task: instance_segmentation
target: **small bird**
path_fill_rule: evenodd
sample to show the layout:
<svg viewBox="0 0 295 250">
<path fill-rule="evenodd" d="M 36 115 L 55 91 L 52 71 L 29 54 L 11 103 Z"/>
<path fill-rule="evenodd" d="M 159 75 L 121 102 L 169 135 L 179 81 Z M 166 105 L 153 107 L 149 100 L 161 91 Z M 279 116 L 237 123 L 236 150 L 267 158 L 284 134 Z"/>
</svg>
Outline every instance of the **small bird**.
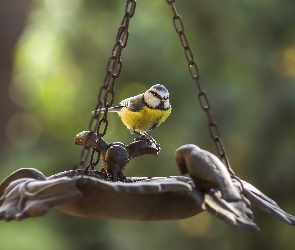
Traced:
<svg viewBox="0 0 295 250">
<path fill-rule="evenodd" d="M 162 85 L 156 84 L 142 94 L 137 95 L 123 100 L 121 101 L 119 106 L 110 107 L 107 112 L 117 112 L 125 126 L 129 129 L 132 134 L 137 134 L 141 136 L 151 138 L 146 132 L 151 130 L 157 127 L 167 119 L 171 112 L 171 106 L 169 100 L 169 93 L 167 89 Z M 92 114 L 97 114 L 99 110 L 95 110 Z"/>
</svg>

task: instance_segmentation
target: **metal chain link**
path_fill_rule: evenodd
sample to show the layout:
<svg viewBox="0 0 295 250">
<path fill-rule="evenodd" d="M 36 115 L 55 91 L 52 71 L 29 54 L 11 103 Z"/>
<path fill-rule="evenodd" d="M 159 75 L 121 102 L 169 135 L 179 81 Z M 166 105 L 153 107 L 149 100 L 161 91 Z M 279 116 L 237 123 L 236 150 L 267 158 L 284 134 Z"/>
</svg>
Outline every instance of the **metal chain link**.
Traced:
<svg viewBox="0 0 295 250">
<path fill-rule="evenodd" d="M 187 37 L 186 37 L 184 25 L 181 16 L 177 12 L 176 8 L 174 4 L 174 0 L 166 0 L 171 7 L 173 14 L 173 23 L 180 40 L 188 65 L 189 72 L 191 77 L 197 85 L 199 91 L 198 96 L 199 102 L 202 109 L 207 115 L 209 131 L 211 136 L 214 142 L 219 156 L 221 160 L 225 165 L 231 175 L 235 176 L 235 172 L 231 169 L 229 161 L 226 154 L 224 146 L 219 133 L 218 127 L 216 123 L 213 119 L 210 112 L 210 103 L 206 93 L 202 89 L 200 83 L 200 76 L 198 68 L 194 59 L 193 53 L 189 45 Z"/>
<path fill-rule="evenodd" d="M 112 106 L 114 99 L 114 86 L 115 80 L 119 77 L 122 67 L 121 55 L 122 49 L 126 47 L 129 35 L 129 31 L 128 31 L 130 19 L 132 18 L 135 12 L 136 6 L 136 0 L 127 0 L 125 9 L 125 13 L 122 21 L 117 33 L 116 37 L 116 41 L 108 61 L 106 69 L 107 72 L 102 85 L 100 88 L 98 96 L 98 102 L 94 109 L 99 111 L 93 114 L 90 120 L 88 129 L 90 132 L 85 140 L 85 144 L 82 150 L 80 156 L 78 167 L 84 169 L 87 161 L 89 157 L 91 149 L 86 143 L 91 136 L 96 132 L 98 136 L 98 146 L 102 137 L 106 134 L 108 126 L 108 121 L 107 117 L 108 109 Z M 100 153 L 98 149 L 93 149 L 91 153 L 91 157 L 89 165 L 87 167 L 93 169 L 97 165 L 99 161 L 99 157 Z M 103 113 L 100 109 L 105 108 Z M 93 159 L 97 153 L 96 160 Z"/>
</svg>

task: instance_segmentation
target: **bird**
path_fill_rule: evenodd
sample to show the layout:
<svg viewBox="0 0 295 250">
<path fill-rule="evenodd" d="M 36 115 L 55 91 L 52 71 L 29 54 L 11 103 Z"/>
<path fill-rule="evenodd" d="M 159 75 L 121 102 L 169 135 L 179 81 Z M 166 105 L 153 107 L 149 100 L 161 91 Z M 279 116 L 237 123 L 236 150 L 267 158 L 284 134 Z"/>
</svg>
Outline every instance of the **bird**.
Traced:
<svg viewBox="0 0 295 250">
<path fill-rule="evenodd" d="M 169 100 L 169 93 L 165 86 L 160 84 L 156 84 L 143 93 L 123 100 L 119 104 L 119 106 L 110 107 L 107 111 L 110 112 L 117 112 L 123 123 L 129 130 L 131 134 L 136 134 L 142 137 L 151 139 L 147 132 L 157 127 L 161 124 L 167 119 L 170 114 L 172 109 Z M 95 110 L 92 114 L 98 114 L 99 110 Z M 105 111 L 104 107 L 101 111 Z"/>
<path fill-rule="evenodd" d="M 204 194 L 204 203 L 202 206 L 212 214 L 230 224 L 255 231 L 259 230 L 257 226 L 250 222 L 253 218 L 250 206 L 249 201 L 254 205 L 266 213 L 275 217 L 283 222 L 293 226 L 295 226 L 295 216 L 287 213 L 273 200 L 249 183 L 236 176 L 230 176 L 229 172 L 222 162 L 215 155 L 192 144 L 187 144 L 178 148 L 175 153 L 175 159 L 181 173 L 183 175 L 188 173 L 195 185 L 196 189 Z"/>
<path fill-rule="evenodd" d="M 241 200 L 241 196 L 236 187 L 234 187 L 231 177 L 227 169 L 220 159 L 213 154 L 205 150 L 204 150 L 193 144 L 187 144 L 178 148 L 175 153 L 175 159 L 178 166 L 180 170 L 181 174 L 185 174 L 189 173 L 195 184 L 198 189 L 203 191 L 207 191 L 213 188 L 219 188 L 225 200 Z"/>
</svg>

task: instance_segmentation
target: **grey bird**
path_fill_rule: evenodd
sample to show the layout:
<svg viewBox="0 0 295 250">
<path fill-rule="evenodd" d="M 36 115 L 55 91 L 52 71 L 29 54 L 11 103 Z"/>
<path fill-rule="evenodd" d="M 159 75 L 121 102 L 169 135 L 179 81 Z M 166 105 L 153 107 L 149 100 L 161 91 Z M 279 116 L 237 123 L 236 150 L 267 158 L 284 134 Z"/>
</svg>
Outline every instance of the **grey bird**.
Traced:
<svg viewBox="0 0 295 250">
<path fill-rule="evenodd" d="M 229 174 L 227 169 L 221 161 L 216 156 L 211 153 L 207 151 L 203 150 L 197 146 L 192 144 L 188 144 L 183 146 L 182 146 L 176 150 L 175 156 L 177 164 L 180 170 L 181 174 L 185 174 L 189 173 L 190 176 L 193 180 L 196 186 L 199 190 L 206 191 L 210 190 L 212 188 L 217 188 L 221 191 L 222 197 L 226 200 L 240 200 L 241 196 L 237 189 L 234 185 Z"/>
<path fill-rule="evenodd" d="M 188 144 L 182 146 L 176 150 L 175 155 L 177 164 L 182 175 L 188 173 L 194 182 L 196 189 L 201 190 L 204 194 L 204 199 L 203 208 L 218 218 L 223 220 L 231 225 L 238 226 L 245 229 L 258 230 L 254 223 L 252 225 L 252 213 L 250 209 L 249 201 L 260 209 L 266 213 L 275 217 L 283 222 L 293 226 L 295 226 L 295 216 L 287 213 L 274 201 L 268 197 L 252 185 L 236 176 L 230 176 L 225 166 L 216 156 L 209 152 L 201 149 L 197 146 L 192 144 Z"/>
</svg>

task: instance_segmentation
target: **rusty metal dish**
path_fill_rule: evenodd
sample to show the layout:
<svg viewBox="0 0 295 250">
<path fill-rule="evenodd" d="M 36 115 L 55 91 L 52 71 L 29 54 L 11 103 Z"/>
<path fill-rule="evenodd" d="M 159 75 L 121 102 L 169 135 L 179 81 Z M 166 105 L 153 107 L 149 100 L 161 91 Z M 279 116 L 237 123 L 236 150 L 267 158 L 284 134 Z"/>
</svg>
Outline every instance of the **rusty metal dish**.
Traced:
<svg viewBox="0 0 295 250">
<path fill-rule="evenodd" d="M 218 158 L 194 145 L 189 144 L 183 146 L 176 151 L 176 161 L 182 173 L 188 172 L 191 177 L 176 176 L 145 178 L 147 177 L 125 177 L 118 181 L 104 171 L 88 170 L 72 170 L 59 173 L 46 178 L 43 173 L 35 169 L 20 169 L 8 176 L 0 185 L 0 219 L 7 221 L 14 220 L 20 220 L 31 217 L 43 216 L 53 207 L 67 214 L 83 217 L 105 219 L 115 219 L 149 221 L 162 220 L 174 220 L 187 218 L 205 211 L 229 224 L 246 230 L 259 231 L 258 227 L 253 221 L 253 216 L 250 206 L 250 201 L 265 212 L 290 225 L 295 225 L 295 217 L 283 211 L 276 203 L 250 184 L 235 176 L 229 176 L 227 170 L 220 163 Z M 137 145 L 147 146 L 141 142 Z"/>
</svg>

